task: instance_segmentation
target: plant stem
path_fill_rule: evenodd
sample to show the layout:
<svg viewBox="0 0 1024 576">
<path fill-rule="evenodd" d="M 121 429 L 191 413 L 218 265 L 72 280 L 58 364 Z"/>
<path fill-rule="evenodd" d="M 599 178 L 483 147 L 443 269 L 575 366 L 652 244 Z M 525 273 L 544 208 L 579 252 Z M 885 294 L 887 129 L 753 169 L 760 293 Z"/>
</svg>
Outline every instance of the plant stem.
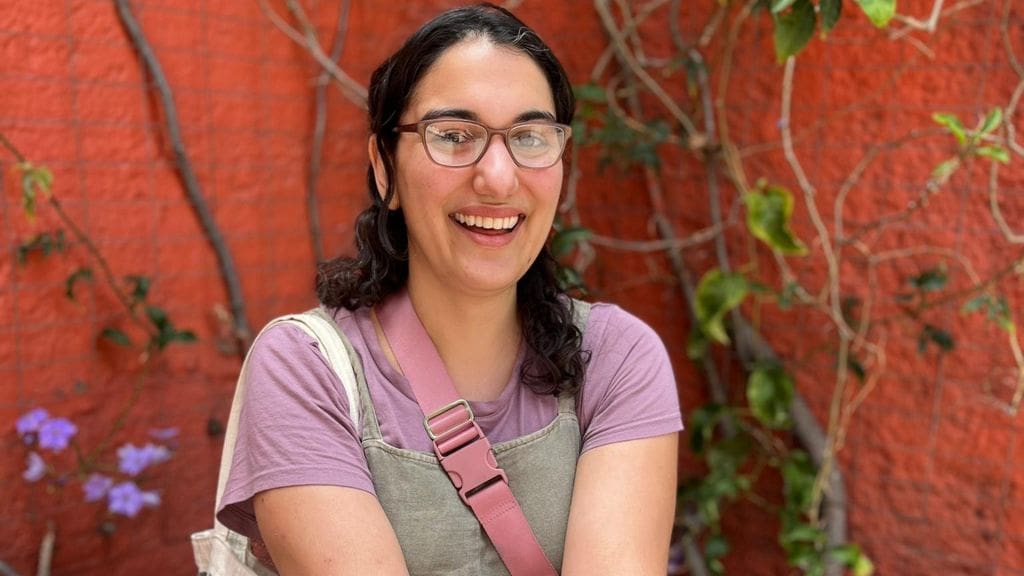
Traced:
<svg viewBox="0 0 1024 576">
<path fill-rule="evenodd" d="M 222 278 L 225 283 L 231 306 L 239 357 L 244 358 L 252 337 L 245 310 L 245 303 L 240 282 L 231 253 L 209 209 L 182 139 L 179 120 L 171 89 L 156 56 L 133 14 L 129 0 L 114 0 L 120 20 L 153 80 L 161 100 L 165 118 L 165 126 L 172 146 L 176 164 L 187 195 L 200 222 L 210 244 L 216 253 Z"/>
</svg>

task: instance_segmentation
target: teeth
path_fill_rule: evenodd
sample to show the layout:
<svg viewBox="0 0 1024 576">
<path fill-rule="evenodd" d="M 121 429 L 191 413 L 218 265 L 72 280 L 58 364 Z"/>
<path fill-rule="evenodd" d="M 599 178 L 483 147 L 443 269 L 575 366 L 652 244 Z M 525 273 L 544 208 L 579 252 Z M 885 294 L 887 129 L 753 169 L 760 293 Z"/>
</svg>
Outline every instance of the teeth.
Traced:
<svg viewBox="0 0 1024 576">
<path fill-rule="evenodd" d="M 458 222 L 467 226 L 491 230 L 510 230 L 515 227 L 519 220 L 518 216 L 499 218 L 468 215 L 456 213 L 453 218 Z"/>
</svg>

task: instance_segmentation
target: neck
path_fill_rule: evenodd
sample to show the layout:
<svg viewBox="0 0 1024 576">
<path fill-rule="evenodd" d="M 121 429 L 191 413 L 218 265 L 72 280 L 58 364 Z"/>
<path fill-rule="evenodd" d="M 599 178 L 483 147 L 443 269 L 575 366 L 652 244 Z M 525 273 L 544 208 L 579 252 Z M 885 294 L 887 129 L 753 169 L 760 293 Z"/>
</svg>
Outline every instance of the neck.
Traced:
<svg viewBox="0 0 1024 576">
<path fill-rule="evenodd" d="M 439 353 L 460 394 L 469 400 L 489 400 L 498 397 L 511 376 L 521 339 L 521 333 L 517 314 L 515 286 L 501 292 L 482 294 L 469 294 L 428 282 L 419 281 L 410 274 L 408 290 L 413 307 Z"/>
</svg>

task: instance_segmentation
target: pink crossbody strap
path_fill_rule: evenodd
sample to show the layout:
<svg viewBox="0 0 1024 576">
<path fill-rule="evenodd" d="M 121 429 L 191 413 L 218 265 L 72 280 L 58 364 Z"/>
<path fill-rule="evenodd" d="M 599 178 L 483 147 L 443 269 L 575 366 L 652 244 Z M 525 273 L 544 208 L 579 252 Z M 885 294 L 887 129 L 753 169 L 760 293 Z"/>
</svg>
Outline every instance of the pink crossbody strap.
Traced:
<svg viewBox="0 0 1024 576">
<path fill-rule="evenodd" d="M 425 415 L 424 424 L 440 463 L 458 491 L 461 498 L 474 513 L 512 576 L 545 576 L 557 574 L 542 550 L 508 484 L 507 476 L 497 463 L 490 443 L 476 422 L 470 404 L 459 396 L 438 353 L 413 308 L 407 293 L 403 292 L 392 296 L 386 303 L 375 310 L 383 330 L 401 369 L 408 379 L 417 401 Z"/>
</svg>

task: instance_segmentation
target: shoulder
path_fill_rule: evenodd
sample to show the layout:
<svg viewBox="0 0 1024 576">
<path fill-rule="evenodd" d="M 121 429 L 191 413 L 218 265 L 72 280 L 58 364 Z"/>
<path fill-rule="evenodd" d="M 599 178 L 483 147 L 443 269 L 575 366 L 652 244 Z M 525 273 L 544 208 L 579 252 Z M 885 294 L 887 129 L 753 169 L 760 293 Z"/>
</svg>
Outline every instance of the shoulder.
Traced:
<svg viewBox="0 0 1024 576">
<path fill-rule="evenodd" d="M 583 433 L 583 452 L 607 444 L 674 432 L 682 428 L 675 381 L 668 353 L 659 336 L 647 323 L 616 305 L 599 303 L 591 306 L 591 313 L 584 331 L 583 349 L 591 354 L 585 381 L 578 395 L 577 411 Z"/>
<path fill-rule="evenodd" d="M 590 313 L 583 332 L 583 349 L 591 352 L 591 362 L 602 362 L 602 358 L 613 359 L 621 359 L 627 356 L 639 353 L 650 353 L 667 356 L 661 338 L 646 322 L 615 304 L 598 302 L 590 304 Z"/>
</svg>

